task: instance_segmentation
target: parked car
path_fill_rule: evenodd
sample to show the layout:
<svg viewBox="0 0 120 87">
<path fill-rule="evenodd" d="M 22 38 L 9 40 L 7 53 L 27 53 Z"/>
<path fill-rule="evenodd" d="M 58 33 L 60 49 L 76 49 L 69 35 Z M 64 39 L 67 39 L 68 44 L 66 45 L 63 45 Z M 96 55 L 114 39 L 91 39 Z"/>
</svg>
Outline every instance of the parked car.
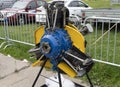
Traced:
<svg viewBox="0 0 120 87">
<path fill-rule="evenodd" d="M 36 12 L 36 8 L 37 8 L 44 4 L 45 3 L 47 3 L 43 0 L 20 0 L 16 2 L 15 2 L 11 8 L 7 8 L 0 11 L 1 12 L 0 15 L 2 15 L 0 19 L 4 21 L 5 17 L 8 21 L 8 23 L 12 23 L 15 24 L 16 23 L 21 24 L 28 23 L 26 22 L 30 21 L 28 22 L 35 21 L 35 14 L 32 14 Z"/>
<path fill-rule="evenodd" d="M 68 16 L 77 15 L 81 16 L 82 15 L 81 12 L 82 9 L 91 9 L 93 8 L 87 5 L 87 4 L 80 0 L 52 0 L 54 1 L 49 1 L 48 4 L 51 3 L 55 2 L 55 3 L 59 2 L 63 2 L 66 8 L 67 7 L 69 9 L 70 15 Z M 46 21 L 46 11 L 44 7 L 42 6 L 38 8 L 37 7 L 37 11 L 36 14 L 37 12 L 36 18 L 36 22 L 45 23 Z"/>
<path fill-rule="evenodd" d="M 0 10 L 7 8 L 13 7 L 11 6 L 18 0 L 0 0 Z"/>
</svg>

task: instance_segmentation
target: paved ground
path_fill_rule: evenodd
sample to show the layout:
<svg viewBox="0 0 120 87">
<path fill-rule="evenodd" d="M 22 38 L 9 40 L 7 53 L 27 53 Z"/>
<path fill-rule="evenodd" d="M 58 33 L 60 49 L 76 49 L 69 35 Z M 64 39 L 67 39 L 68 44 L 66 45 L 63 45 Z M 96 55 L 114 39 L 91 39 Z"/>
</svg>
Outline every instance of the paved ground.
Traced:
<svg viewBox="0 0 120 87">
<path fill-rule="evenodd" d="M 32 87 L 32 84 L 40 68 L 41 67 L 32 67 L 30 64 L 30 63 L 18 60 L 16 60 L 13 58 L 9 56 L 5 56 L 1 54 L 0 55 L 0 87 Z M 51 71 L 46 71 L 45 68 L 42 72 L 42 75 L 49 77 L 53 76 L 54 75 L 56 74 Z M 45 80 L 45 78 L 41 76 L 40 75 L 39 81 L 38 79 L 36 86 L 34 87 L 39 87 L 46 82 L 44 82 Z M 65 78 L 70 79 L 75 82 L 80 83 L 80 84 L 86 86 L 84 87 L 88 87 L 87 85 L 80 80 L 72 78 L 68 78 L 70 77 L 64 75 Z"/>
</svg>

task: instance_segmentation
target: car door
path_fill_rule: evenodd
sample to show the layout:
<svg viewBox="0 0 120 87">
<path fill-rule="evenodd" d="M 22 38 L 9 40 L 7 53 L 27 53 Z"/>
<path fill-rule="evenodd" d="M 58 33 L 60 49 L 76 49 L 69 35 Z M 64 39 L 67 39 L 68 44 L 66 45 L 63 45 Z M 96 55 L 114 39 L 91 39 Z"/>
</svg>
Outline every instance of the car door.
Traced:
<svg viewBox="0 0 120 87">
<path fill-rule="evenodd" d="M 70 15 L 74 15 L 73 14 L 77 15 L 81 15 L 81 10 L 84 9 L 88 9 L 89 7 L 84 3 L 80 1 L 72 1 L 68 4 L 67 8 L 69 9 L 70 13 Z"/>
</svg>

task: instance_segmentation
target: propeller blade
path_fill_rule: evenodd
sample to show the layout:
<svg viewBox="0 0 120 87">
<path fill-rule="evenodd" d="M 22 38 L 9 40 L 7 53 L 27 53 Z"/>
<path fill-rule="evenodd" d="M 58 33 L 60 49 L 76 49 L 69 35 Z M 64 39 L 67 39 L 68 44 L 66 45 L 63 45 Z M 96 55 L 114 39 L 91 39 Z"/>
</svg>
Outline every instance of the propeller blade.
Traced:
<svg viewBox="0 0 120 87">
<path fill-rule="evenodd" d="M 45 26 L 42 26 L 40 27 L 36 30 L 34 36 L 35 34 L 35 43 L 36 45 L 39 44 L 40 41 L 45 32 L 44 27 Z"/>
<path fill-rule="evenodd" d="M 70 37 L 72 42 L 73 42 L 73 46 L 74 46 L 83 52 L 85 52 L 85 40 L 83 36 L 78 30 L 73 27 L 69 26 L 66 25 L 64 29 L 67 30 L 67 34 L 68 33 Z"/>
</svg>

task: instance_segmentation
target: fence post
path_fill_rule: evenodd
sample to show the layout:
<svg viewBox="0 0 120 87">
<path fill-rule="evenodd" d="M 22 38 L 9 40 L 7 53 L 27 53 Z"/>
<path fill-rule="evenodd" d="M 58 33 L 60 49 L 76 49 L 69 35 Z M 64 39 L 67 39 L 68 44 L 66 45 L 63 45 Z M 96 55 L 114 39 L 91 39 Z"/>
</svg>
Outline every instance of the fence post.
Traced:
<svg viewBox="0 0 120 87">
<path fill-rule="evenodd" d="M 5 49 L 9 46 L 12 45 L 10 40 L 9 39 L 8 24 L 7 13 L 6 13 L 3 15 L 4 19 L 4 28 L 5 40 L 0 46 L 1 49 L 3 45 L 6 44 L 3 49 Z"/>
</svg>

